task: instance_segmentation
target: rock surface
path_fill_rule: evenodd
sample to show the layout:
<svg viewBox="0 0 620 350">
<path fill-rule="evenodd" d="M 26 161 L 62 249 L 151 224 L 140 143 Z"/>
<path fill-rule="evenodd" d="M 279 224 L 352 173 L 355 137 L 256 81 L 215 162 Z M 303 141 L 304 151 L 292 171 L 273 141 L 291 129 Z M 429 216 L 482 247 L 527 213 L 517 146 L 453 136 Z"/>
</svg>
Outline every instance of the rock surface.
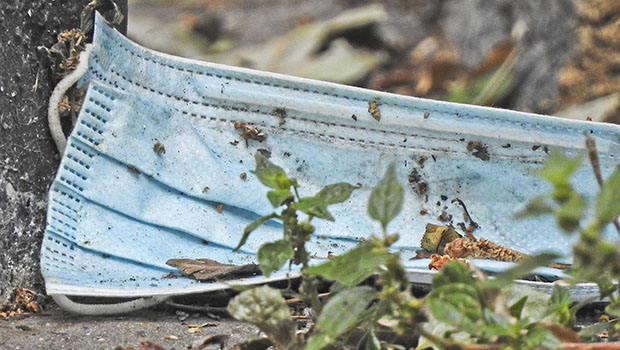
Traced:
<svg viewBox="0 0 620 350">
<path fill-rule="evenodd" d="M 47 126 L 47 103 L 53 87 L 49 61 L 46 52 L 40 46 L 50 47 L 56 40 L 57 34 L 65 30 L 79 27 L 81 11 L 90 0 L 2 0 L 0 4 L 0 81 L 0 252 L 0 302 L 9 298 L 15 287 L 25 287 L 40 292 L 44 291 L 39 270 L 39 250 L 44 228 L 47 190 L 53 178 L 59 160 Z"/>
</svg>

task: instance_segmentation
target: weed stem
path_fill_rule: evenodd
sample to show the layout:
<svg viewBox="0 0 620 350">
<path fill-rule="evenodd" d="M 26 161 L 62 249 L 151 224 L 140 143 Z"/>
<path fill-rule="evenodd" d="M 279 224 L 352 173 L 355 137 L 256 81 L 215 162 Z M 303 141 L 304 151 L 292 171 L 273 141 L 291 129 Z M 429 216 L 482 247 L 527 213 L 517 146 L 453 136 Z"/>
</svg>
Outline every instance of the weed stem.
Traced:
<svg viewBox="0 0 620 350">
<path fill-rule="evenodd" d="M 598 154 L 596 147 L 595 140 L 586 132 L 583 133 L 586 138 L 586 142 L 585 142 L 587 150 L 588 150 L 588 154 L 593 171 L 596 179 L 601 188 L 604 182 L 601 172 L 600 168 L 600 164 Z M 620 235 L 620 224 L 617 218 L 612 221 L 615 227 Z"/>
</svg>

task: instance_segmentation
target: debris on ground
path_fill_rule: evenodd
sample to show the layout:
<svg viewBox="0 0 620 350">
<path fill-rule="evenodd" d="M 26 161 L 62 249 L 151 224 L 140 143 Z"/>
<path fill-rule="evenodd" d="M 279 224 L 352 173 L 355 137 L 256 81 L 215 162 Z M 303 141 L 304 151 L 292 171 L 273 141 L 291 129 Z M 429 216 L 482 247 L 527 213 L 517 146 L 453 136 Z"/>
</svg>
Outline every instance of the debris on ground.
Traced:
<svg viewBox="0 0 620 350">
<path fill-rule="evenodd" d="M 139 350 L 165 350 L 165 349 L 162 345 L 148 341 L 144 341 L 140 343 L 140 347 Z"/>
<path fill-rule="evenodd" d="M 0 317 L 6 318 L 18 315 L 34 313 L 38 313 L 42 312 L 42 308 L 36 300 L 37 298 L 37 294 L 29 289 L 22 288 L 18 288 L 15 293 L 14 300 L 13 302 L 5 301 L 0 306 Z"/>
</svg>

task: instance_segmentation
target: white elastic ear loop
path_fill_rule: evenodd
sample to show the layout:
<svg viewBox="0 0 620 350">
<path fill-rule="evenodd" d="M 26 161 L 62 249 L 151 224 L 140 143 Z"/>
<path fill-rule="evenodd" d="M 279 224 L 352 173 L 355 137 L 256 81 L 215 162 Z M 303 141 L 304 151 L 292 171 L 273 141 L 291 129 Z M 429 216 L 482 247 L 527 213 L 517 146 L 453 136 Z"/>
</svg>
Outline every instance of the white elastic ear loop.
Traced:
<svg viewBox="0 0 620 350">
<path fill-rule="evenodd" d="M 57 304 L 63 309 L 73 313 L 84 315 L 106 315 L 123 314 L 154 306 L 165 301 L 170 296 L 158 296 L 144 297 L 129 301 L 111 304 L 84 304 L 72 301 L 66 295 L 58 294 L 53 294 L 52 297 Z"/>
<path fill-rule="evenodd" d="M 92 44 L 87 44 L 79 57 L 79 62 L 75 69 L 58 83 L 50 96 L 48 110 L 48 120 L 50 132 L 59 152 L 60 156 L 64 155 L 64 150 L 66 146 L 66 138 L 62 130 L 59 113 L 59 105 L 67 90 L 72 86 L 87 72 L 89 57 L 92 50 Z"/>
</svg>

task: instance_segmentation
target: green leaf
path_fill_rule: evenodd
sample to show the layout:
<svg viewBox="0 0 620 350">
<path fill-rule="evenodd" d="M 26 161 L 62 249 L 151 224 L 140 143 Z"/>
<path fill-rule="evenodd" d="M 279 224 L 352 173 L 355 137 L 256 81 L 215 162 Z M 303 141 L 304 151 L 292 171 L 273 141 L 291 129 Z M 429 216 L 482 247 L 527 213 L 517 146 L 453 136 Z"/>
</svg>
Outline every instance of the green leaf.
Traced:
<svg viewBox="0 0 620 350">
<path fill-rule="evenodd" d="M 275 343 L 277 348 L 282 349 L 288 348 L 291 344 L 297 341 L 295 334 L 296 330 L 296 326 L 292 320 L 289 309 L 279 291 L 268 286 L 262 286 L 244 292 L 238 295 L 231 300 L 227 308 L 228 312 L 236 319 L 254 324 L 263 332 Z"/>
<path fill-rule="evenodd" d="M 331 221 L 335 220 L 331 214 L 327 209 L 327 204 L 322 198 L 314 197 L 308 197 L 302 198 L 299 201 L 292 204 L 291 208 L 301 211 L 308 215 Z"/>
<path fill-rule="evenodd" d="M 251 172 L 256 175 L 260 182 L 267 186 L 271 188 L 278 189 L 289 189 L 292 184 L 291 180 L 287 176 L 283 169 L 269 161 L 268 159 L 259 153 L 256 153 L 255 157 L 256 163 L 256 169 Z"/>
<path fill-rule="evenodd" d="M 478 298 L 478 293 L 475 287 L 469 284 L 455 283 L 457 282 L 444 285 L 438 288 L 433 287 L 431 293 L 427 296 L 425 300 L 434 317 L 441 321 L 474 334 L 478 333 L 476 323 L 482 316 L 482 308 Z"/>
<path fill-rule="evenodd" d="M 555 210 L 556 221 L 559 227 L 563 229 L 566 232 L 571 232 L 579 227 L 579 223 L 583 216 L 586 207 L 585 203 L 579 194 L 574 192 L 571 187 L 571 192 L 567 194 L 567 198 L 564 200 L 559 209 Z"/>
<path fill-rule="evenodd" d="M 548 304 L 547 313 L 551 321 L 567 327 L 573 327 L 575 316 L 577 309 L 570 309 L 573 301 L 567 289 L 556 284 L 555 284 Z"/>
<path fill-rule="evenodd" d="M 373 329 L 370 329 L 370 330 L 367 337 L 365 347 L 366 350 L 381 350 L 381 343 L 380 341 L 375 334 Z"/>
<path fill-rule="evenodd" d="M 360 324 L 360 316 L 377 293 L 372 287 L 362 286 L 348 289 L 330 298 L 324 307 L 317 320 L 315 333 L 308 341 L 306 350 L 318 350 L 326 346 L 335 342 L 342 334 Z"/>
<path fill-rule="evenodd" d="M 279 269 L 290 259 L 294 257 L 294 251 L 290 243 L 284 239 L 264 244 L 259 249 L 257 255 L 259 265 L 262 272 L 267 278 L 274 271 Z"/>
<path fill-rule="evenodd" d="M 613 302 L 611 303 L 605 307 L 605 312 L 610 315 L 614 317 L 620 317 L 620 303 L 617 302 Z"/>
<path fill-rule="evenodd" d="M 292 194 L 289 188 L 285 188 L 287 189 L 282 189 L 274 190 L 267 192 L 267 197 L 270 202 L 274 208 L 276 208 L 282 205 L 287 199 L 292 197 Z"/>
<path fill-rule="evenodd" d="M 353 286 L 358 284 L 373 274 L 379 271 L 379 267 L 385 263 L 390 257 L 390 253 L 385 249 L 379 248 L 370 244 L 363 244 L 348 251 L 342 255 L 319 265 L 307 267 L 302 272 L 312 275 L 318 275 L 330 280 L 339 282 L 344 285 L 349 286 Z"/>
<path fill-rule="evenodd" d="M 545 317 L 547 309 L 548 301 L 550 297 L 547 293 L 537 290 L 527 286 L 517 285 L 513 283 L 501 289 L 502 295 L 503 293 L 506 305 L 513 305 L 518 303 L 522 299 L 526 297 L 527 301 L 523 306 L 519 318 L 539 321 Z"/>
<path fill-rule="evenodd" d="M 449 261 L 432 279 L 432 288 L 435 289 L 447 285 L 454 283 L 460 283 L 468 285 L 473 285 L 475 281 L 471 271 L 467 265 L 459 261 Z"/>
<path fill-rule="evenodd" d="M 618 167 L 610 177 L 604 183 L 597 197 L 596 204 L 597 220 L 601 226 L 611 222 L 620 214 L 620 167 Z"/>
<path fill-rule="evenodd" d="M 554 284 L 551 297 L 549 301 L 549 307 L 554 309 L 559 307 L 568 306 L 570 307 L 573 301 L 570 295 L 570 292 L 565 288 L 557 284 Z"/>
<path fill-rule="evenodd" d="M 391 163 L 388 168 L 384 176 L 372 191 L 369 199 L 368 210 L 370 217 L 380 222 L 384 231 L 386 231 L 387 225 L 390 221 L 396 217 L 401 210 L 404 200 L 404 190 L 397 178 L 395 167 L 395 163 Z"/>
<path fill-rule="evenodd" d="M 582 160 L 582 155 L 572 159 L 557 151 L 553 151 L 545 163 L 543 168 L 539 175 L 550 182 L 555 186 L 566 184 L 568 183 L 568 179 L 580 165 Z"/>
<path fill-rule="evenodd" d="M 528 298 L 527 296 L 523 296 L 523 297 L 509 307 L 509 311 L 511 316 L 517 318 L 517 319 L 521 318 L 521 315 L 524 307 Z"/>
<path fill-rule="evenodd" d="M 562 347 L 562 343 L 548 330 L 543 328 L 537 327 L 528 330 L 528 332 L 525 336 L 525 343 L 528 349 L 538 348 L 549 349 L 557 349 Z"/>
<path fill-rule="evenodd" d="M 495 337 L 512 337 L 514 332 L 513 326 L 507 318 L 500 315 L 494 313 L 489 309 L 484 309 L 483 314 L 487 324 L 484 330 L 484 334 L 488 336 Z M 517 327 L 518 327 L 518 325 L 514 325 Z"/>
<path fill-rule="evenodd" d="M 276 218 L 280 217 L 277 214 L 273 213 L 259 218 L 245 227 L 242 237 L 239 242 L 237 246 L 232 251 L 236 251 L 243 246 L 246 242 L 250 234 L 261 225 L 270 220 Z"/>
<path fill-rule="evenodd" d="M 360 188 L 343 182 L 329 185 L 325 187 L 317 193 L 315 197 L 321 198 L 324 202 L 328 205 L 339 203 L 346 201 L 350 196 L 353 191 Z"/>
<path fill-rule="evenodd" d="M 428 316 L 428 321 L 422 324 L 423 329 L 429 333 L 437 336 L 443 339 L 462 344 L 472 344 L 472 338 L 469 333 L 462 331 L 458 331 L 455 327 L 440 321 L 430 313 Z M 434 350 L 440 350 L 444 349 L 423 336 L 419 336 L 418 344 L 415 350 L 422 350 L 430 348 Z"/>
</svg>

